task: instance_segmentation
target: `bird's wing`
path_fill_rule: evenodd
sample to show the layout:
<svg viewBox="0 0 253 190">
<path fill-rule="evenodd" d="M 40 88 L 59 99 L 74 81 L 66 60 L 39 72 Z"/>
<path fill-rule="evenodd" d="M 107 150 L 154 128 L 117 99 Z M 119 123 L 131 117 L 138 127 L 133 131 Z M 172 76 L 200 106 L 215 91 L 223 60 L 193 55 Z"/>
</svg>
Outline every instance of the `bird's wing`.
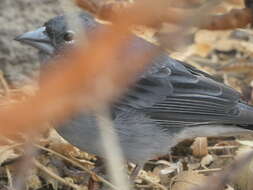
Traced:
<svg viewBox="0 0 253 190">
<path fill-rule="evenodd" d="M 115 104 L 115 109 L 136 109 L 146 113 L 150 117 L 154 119 L 162 125 L 174 124 L 178 126 L 178 124 L 193 125 L 198 123 L 221 122 L 229 122 L 230 118 L 239 114 L 236 105 L 240 99 L 240 94 L 236 91 L 229 87 L 212 79 L 209 75 L 189 65 L 170 58 L 166 54 L 162 54 L 151 61 L 155 62 L 139 79 L 137 83 Z"/>
</svg>

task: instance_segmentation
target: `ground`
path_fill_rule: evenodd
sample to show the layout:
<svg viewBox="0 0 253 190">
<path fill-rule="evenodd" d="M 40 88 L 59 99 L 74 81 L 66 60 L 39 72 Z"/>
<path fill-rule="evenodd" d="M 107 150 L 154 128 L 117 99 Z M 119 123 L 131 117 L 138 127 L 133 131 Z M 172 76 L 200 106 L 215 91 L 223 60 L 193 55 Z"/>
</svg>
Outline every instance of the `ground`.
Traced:
<svg viewBox="0 0 253 190">
<path fill-rule="evenodd" d="M 50 0 L 31 1 L 29 0 L 16 1 L 10 0 L 0 0 L 0 23 L 1 27 L 0 34 L 0 67 L 1 71 L 3 71 L 6 78 L 12 85 L 16 86 L 20 86 L 25 83 L 30 83 L 33 77 L 37 76 L 37 72 L 33 72 L 38 70 L 39 64 L 37 53 L 36 49 L 26 46 L 24 46 L 17 42 L 13 40 L 16 36 L 25 32 L 35 29 L 35 28 L 43 25 L 45 21 L 61 12 L 58 1 Z"/>
</svg>

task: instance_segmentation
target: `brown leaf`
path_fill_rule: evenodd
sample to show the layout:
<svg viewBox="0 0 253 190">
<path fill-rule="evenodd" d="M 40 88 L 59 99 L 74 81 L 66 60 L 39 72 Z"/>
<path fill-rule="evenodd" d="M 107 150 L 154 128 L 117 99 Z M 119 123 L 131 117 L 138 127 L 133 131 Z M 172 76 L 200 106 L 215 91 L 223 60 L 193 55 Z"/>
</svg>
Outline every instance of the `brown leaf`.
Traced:
<svg viewBox="0 0 253 190">
<path fill-rule="evenodd" d="M 205 167 L 209 165 L 213 162 L 214 159 L 212 155 L 208 154 L 201 159 L 201 163 L 200 163 L 203 168 L 207 168 Z"/>
<path fill-rule="evenodd" d="M 11 145 L 7 145 L 5 146 L 1 146 L 0 149 L 0 165 L 4 162 L 10 159 L 14 159 L 20 156 L 19 154 L 18 156 L 17 152 L 16 154 Z"/>
<path fill-rule="evenodd" d="M 34 170 L 29 169 L 32 171 L 30 171 L 28 176 L 26 180 L 26 188 L 29 189 L 38 189 L 42 188 L 42 183 L 38 176 L 36 171 L 38 170 L 32 169 Z"/>
<path fill-rule="evenodd" d="M 252 190 L 253 188 L 253 180 L 252 182 L 253 174 L 252 168 L 253 166 L 253 160 L 247 164 L 244 168 L 244 169 L 239 172 L 235 180 L 236 187 L 238 187 L 238 189 L 248 190 Z M 253 150 L 250 148 L 252 147 L 246 146 L 242 147 L 237 151 L 237 154 L 236 159 L 240 159 L 237 157 L 239 157 L 245 154 L 245 152 Z"/>
<path fill-rule="evenodd" d="M 193 151 L 193 155 L 197 157 L 202 157 L 208 154 L 208 149 L 207 138 L 205 137 L 197 137 L 193 143 L 191 147 Z"/>
<path fill-rule="evenodd" d="M 207 177 L 203 175 L 193 171 L 185 171 L 187 172 L 183 172 L 176 177 L 174 181 L 174 185 L 172 186 L 172 190 L 191 190 L 195 188 L 200 186 L 207 178 Z"/>
</svg>

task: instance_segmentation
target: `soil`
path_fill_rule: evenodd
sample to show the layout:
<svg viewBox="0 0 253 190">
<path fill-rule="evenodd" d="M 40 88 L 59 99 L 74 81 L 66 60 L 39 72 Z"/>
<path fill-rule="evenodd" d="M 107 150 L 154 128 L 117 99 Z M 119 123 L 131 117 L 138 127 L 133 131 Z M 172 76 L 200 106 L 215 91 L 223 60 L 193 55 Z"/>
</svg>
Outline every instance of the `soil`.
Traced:
<svg viewBox="0 0 253 190">
<path fill-rule="evenodd" d="M 23 33 L 34 29 L 42 25 L 46 21 L 56 15 L 61 13 L 61 9 L 58 2 L 54 0 L 39 0 L 35 1 L 27 0 L 0 0 L 0 27 L 1 25 L 0 34 L 0 70 L 3 72 L 6 79 L 13 87 L 19 87 L 25 84 L 31 83 L 34 77 L 38 76 L 39 61 L 38 60 L 37 50 L 31 47 L 25 46 L 13 40 L 16 36 Z"/>
</svg>

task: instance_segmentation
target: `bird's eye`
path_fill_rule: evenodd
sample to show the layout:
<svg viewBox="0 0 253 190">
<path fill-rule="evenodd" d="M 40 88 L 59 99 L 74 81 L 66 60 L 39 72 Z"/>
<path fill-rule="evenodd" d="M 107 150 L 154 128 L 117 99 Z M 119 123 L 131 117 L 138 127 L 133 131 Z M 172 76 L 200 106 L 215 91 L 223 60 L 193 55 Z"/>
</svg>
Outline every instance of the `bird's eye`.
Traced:
<svg viewBox="0 0 253 190">
<path fill-rule="evenodd" d="M 67 42 L 72 42 L 70 41 L 74 40 L 74 32 L 73 31 L 69 31 L 65 33 L 63 37 L 63 39 Z"/>
</svg>

